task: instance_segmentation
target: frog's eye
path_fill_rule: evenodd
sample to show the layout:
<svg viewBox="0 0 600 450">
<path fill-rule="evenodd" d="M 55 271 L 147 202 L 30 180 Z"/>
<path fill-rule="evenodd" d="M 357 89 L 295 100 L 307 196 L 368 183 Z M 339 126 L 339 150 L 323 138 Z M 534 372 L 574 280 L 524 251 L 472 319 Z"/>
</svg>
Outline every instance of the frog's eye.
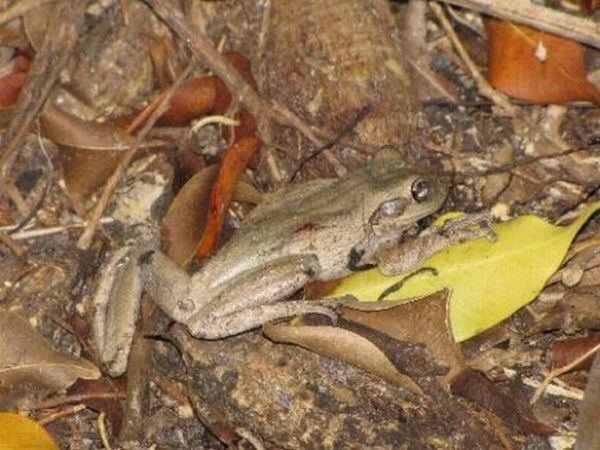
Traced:
<svg viewBox="0 0 600 450">
<path fill-rule="evenodd" d="M 429 197 L 430 185 L 428 181 L 424 179 L 418 179 L 414 181 L 411 187 L 411 193 L 414 200 L 419 203 L 426 201 Z"/>
</svg>

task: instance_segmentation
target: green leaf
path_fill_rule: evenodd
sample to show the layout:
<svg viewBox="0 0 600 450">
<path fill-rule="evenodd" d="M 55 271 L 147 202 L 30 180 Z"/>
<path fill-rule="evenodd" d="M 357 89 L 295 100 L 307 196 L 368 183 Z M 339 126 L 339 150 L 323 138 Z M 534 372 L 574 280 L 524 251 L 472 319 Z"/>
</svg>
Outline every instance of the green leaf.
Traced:
<svg viewBox="0 0 600 450">
<path fill-rule="evenodd" d="M 452 292 L 449 315 L 451 328 L 455 341 L 461 342 L 497 324 L 537 297 L 547 281 L 559 267 L 575 235 L 592 214 L 600 208 L 600 201 L 588 206 L 578 219 L 568 226 L 554 226 L 535 216 L 523 216 L 508 222 L 492 225 L 498 237 L 495 243 L 482 238 L 453 246 L 434 255 L 408 274 L 386 278 L 376 269 L 355 274 L 343 280 L 329 296 L 336 297 L 349 294 L 363 301 L 375 301 L 384 290 L 424 267 L 437 269 L 437 276 L 428 271 L 423 271 L 410 277 L 399 290 L 387 296 L 386 300 L 411 300 L 425 296 L 448 287 Z"/>
</svg>

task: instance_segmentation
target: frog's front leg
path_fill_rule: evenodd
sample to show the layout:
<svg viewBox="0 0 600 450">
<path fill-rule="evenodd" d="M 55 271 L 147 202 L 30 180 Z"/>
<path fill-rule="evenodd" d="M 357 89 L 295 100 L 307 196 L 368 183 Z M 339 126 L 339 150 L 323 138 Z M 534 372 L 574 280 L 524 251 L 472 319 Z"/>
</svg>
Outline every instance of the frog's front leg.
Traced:
<svg viewBox="0 0 600 450">
<path fill-rule="evenodd" d="M 490 225 L 492 219 L 488 213 L 481 213 L 462 216 L 448 221 L 440 229 L 434 229 L 431 233 L 409 241 L 400 245 L 384 249 L 376 253 L 375 257 L 379 270 L 385 275 L 394 275 L 409 271 L 434 254 L 452 245 L 483 237 L 494 241 L 496 236 Z"/>
<path fill-rule="evenodd" d="M 320 302 L 298 301 L 274 303 L 290 296 L 314 278 L 320 269 L 317 259 L 314 255 L 302 255 L 280 258 L 259 269 L 252 270 L 237 276 L 224 286 L 209 287 L 210 280 L 202 272 L 190 277 L 160 252 L 154 252 L 144 256 L 141 261 L 141 265 L 145 289 L 166 314 L 175 320 L 186 325 L 193 336 L 205 339 L 218 339 L 234 335 L 256 328 L 269 321 L 301 314 L 314 313 L 326 315 L 335 320 L 336 315 L 332 308 L 336 306 L 336 302 L 328 302 L 329 307 Z"/>
</svg>

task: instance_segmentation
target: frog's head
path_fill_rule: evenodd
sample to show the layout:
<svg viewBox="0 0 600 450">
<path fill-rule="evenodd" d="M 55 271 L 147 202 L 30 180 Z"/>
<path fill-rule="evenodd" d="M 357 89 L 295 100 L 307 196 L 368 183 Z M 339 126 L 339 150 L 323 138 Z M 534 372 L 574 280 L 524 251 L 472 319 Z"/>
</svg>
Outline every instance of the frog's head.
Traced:
<svg viewBox="0 0 600 450">
<path fill-rule="evenodd" d="M 396 236 L 412 226 L 419 220 L 433 213 L 439 209 L 445 200 L 448 192 L 447 186 L 432 174 L 419 174 L 392 164 L 391 166 L 374 168 L 374 172 L 371 178 L 372 188 L 372 195 L 368 202 L 371 209 L 369 223 L 371 230 L 375 236 Z"/>
</svg>

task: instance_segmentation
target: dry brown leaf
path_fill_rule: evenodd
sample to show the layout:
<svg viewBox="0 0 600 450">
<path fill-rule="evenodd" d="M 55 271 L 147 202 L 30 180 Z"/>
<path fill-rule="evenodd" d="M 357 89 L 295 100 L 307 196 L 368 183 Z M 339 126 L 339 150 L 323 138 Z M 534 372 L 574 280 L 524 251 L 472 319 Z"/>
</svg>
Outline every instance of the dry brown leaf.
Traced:
<svg viewBox="0 0 600 450">
<path fill-rule="evenodd" d="M 501 390 L 498 385 L 489 380 L 483 373 L 467 369 L 452 379 L 451 391 L 453 395 L 458 395 L 471 401 L 493 413 L 508 424 L 519 427 L 527 432 L 544 436 L 554 434 L 557 430 L 543 423 L 538 422 L 526 401 L 527 395 L 523 385 L 519 383 L 513 383 Z"/>
<path fill-rule="evenodd" d="M 163 221 L 161 232 L 166 254 L 179 265 L 183 267 L 191 261 L 205 225 L 208 207 L 208 202 L 211 189 L 219 169 L 216 164 L 205 168 L 193 176 L 180 190 L 172 202 Z M 233 196 L 234 200 L 248 203 L 259 204 L 262 200 L 262 195 L 250 184 L 242 179 L 236 186 Z"/>
<path fill-rule="evenodd" d="M 116 167 L 123 152 L 131 146 L 134 139 L 124 131 L 115 126 L 104 123 L 85 121 L 65 113 L 54 107 L 48 105 L 40 116 L 44 136 L 60 146 L 65 183 L 72 198 L 77 203 L 81 203 L 96 189 L 104 183 Z M 143 147 L 157 147 L 165 144 L 161 141 L 156 140 L 144 143 Z"/>
<path fill-rule="evenodd" d="M 38 51 L 41 47 L 44 41 L 44 37 L 47 27 L 49 18 L 52 14 L 55 4 L 53 3 L 47 3 L 41 5 L 38 7 L 27 12 L 24 16 L 24 21 L 23 19 L 25 33 L 30 43 L 34 50 Z"/>
<path fill-rule="evenodd" d="M 448 292 L 440 292 L 423 299 L 385 310 L 370 312 L 363 311 L 355 308 L 345 308 L 342 317 L 377 330 L 386 334 L 397 340 L 415 342 L 424 344 L 434 357 L 436 363 L 450 368 L 449 372 L 444 376 L 444 380 L 449 380 L 455 375 L 463 370 L 465 366 L 460 348 L 454 341 L 448 325 Z"/>
<path fill-rule="evenodd" d="M 489 41 L 489 64 L 488 79 L 493 86 L 511 96 L 535 103 L 562 103 L 581 100 L 600 103 L 600 91 L 586 79 L 587 75 L 582 45 L 577 42 L 528 27 L 494 19 L 487 19 L 486 24 Z"/>
<path fill-rule="evenodd" d="M 301 346 L 321 355 L 340 360 L 364 369 L 394 384 L 418 394 L 423 393 L 420 387 L 408 376 L 400 373 L 385 353 L 368 339 L 354 332 L 346 330 L 340 327 L 326 326 L 296 326 L 285 324 L 271 324 L 264 325 L 264 332 L 267 337 L 276 342 L 290 343 Z"/>
<path fill-rule="evenodd" d="M 407 388 L 412 389 L 407 381 L 407 375 L 414 379 L 425 376 L 438 376 L 441 382 L 448 386 L 451 378 L 464 369 L 462 357 L 447 328 L 447 293 L 441 292 L 420 301 L 402 304 L 391 302 L 363 303 L 343 308 L 342 319 L 337 326 L 295 326 L 284 324 L 265 326 L 265 332 L 269 338 L 279 342 L 294 343 L 317 353 L 342 360 L 376 374 L 389 381 Z"/>
<path fill-rule="evenodd" d="M 86 380 L 80 379 L 66 391 L 68 395 L 80 395 L 88 397 L 82 403 L 92 410 L 105 413 L 107 422 L 111 423 L 111 430 L 114 435 L 118 435 L 121 429 L 123 414 L 121 403 L 122 398 L 126 397 L 127 384 L 127 380 L 124 376 L 116 379 L 105 377 L 95 380 Z M 105 397 L 112 394 L 115 397 Z"/>
<path fill-rule="evenodd" d="M 0 390 L 9 394 L 3 400 L 17 401 L 12 395 L 24 394 L 23 389 L 27 390 L 33 386 L 41 391 L 56 391 L 64 389 L 74 383 L 78 378 L 93 379 L 100 377 L 100 370 L 89 361 L 68 354 L 64 354 L 54 351 L 48 341 L 42 336 L 21 316 L 12 312 L 0 310 L 0 375 Z"/>
<path fill-rule="evenodd" d="M 215 76 L 202 76 L 200 77 L 195 77 L 185 81 L 174 94 L 171 98 L 169 108 L 161 117 L 159 121 L 160 124 L 171 126 L 179 126 L 189 124 L 191 120 L 213 111 L 216 100 L 219 95 L 224 95 L 228 96 L 227 102 L 230 103 L 230 96 L 223 82 Z"/>
<path fill-rule="evenodd" d="M 600 343 L 600 334 L 595 333 L 591 335 L 561 339 L 553 341 L 551 345 L 552 369 L 559 369 L 570 364 Z M 571 369 L 574 371 L 579 370 L 590 370 L 593 359 L 592 357 L 586 359 Z"/>
<path fill-rule="evenodd" d="M 133 138 L 124 131 L 114 126 L 104 123 L 86 121 L 73 116 L 66 113 L 53 106 L 47 106 L 41 114 L 41 123 L 44 136 L 51 140 L 58 145 L 79 149 L 88 150 L 117 151 L 121 151 L 125 150 L 131 146 L 133 142 Z"/>
</svg>

